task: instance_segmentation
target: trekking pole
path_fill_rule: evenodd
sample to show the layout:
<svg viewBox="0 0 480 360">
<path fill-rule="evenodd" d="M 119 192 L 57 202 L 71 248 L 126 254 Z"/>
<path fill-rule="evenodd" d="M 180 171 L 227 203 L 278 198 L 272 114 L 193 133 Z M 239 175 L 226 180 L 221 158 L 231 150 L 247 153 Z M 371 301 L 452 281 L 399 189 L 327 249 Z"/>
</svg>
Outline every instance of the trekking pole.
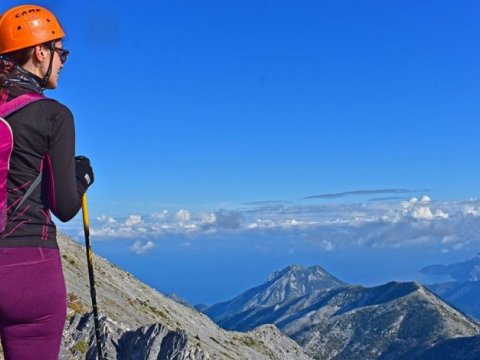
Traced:
<svg viewBox="0 0 480 360">
<path fill-rule="evenodd" d="M 84 230 L 86 246 L 86 250 L 88 270 L 90 286 L 90 291 L 92 303 L 94 320 L 95 332 L 97 348 L 97 352 L 98 360 L 104 360 L 101 352 L 100 329 L 98 316 L 98 312 L 96 298 L 96 294 L 94 278 L 93 263 L 93 255 L 90 244 L 90 240 L 89 219 L 88 214 L 87 197 L 85 193 L 82 198 L 82 210 Z"/>
</svg>

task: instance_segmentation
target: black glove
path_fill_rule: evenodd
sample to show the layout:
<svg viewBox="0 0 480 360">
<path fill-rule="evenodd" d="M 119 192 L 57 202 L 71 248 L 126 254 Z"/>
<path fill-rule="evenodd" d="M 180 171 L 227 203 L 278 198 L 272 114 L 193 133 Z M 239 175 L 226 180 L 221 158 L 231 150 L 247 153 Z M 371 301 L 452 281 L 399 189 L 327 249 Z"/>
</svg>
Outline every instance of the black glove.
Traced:
<svg viewBox="0 0 480 360">
<path fill-rule="evenodd" d="M 76 172 L 76 176 L 77 180 L 81 183 L 86 190 L 89 186 L 93 184 L 94 178 L 93 170 L 90 164 L 90 160 L 84 156 L 76 156 L 75 158 Z"/>
</svg>

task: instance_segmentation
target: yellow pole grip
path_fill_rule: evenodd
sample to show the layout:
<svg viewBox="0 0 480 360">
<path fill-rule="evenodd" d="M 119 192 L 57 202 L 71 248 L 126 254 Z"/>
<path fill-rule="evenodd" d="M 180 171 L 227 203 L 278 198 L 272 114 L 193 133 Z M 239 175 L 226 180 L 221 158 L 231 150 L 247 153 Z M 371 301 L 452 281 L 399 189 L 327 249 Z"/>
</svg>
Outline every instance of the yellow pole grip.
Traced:
<svg viewBox="0 0 480 360">
<path fill-rule="evenodd" d="M 89 217 L 88 213 L 87 196 L 85 193 L 82 198 L 82 208 L 83 222 L 85 234 L 87 236 L 89 236 Z"/>
</svg>

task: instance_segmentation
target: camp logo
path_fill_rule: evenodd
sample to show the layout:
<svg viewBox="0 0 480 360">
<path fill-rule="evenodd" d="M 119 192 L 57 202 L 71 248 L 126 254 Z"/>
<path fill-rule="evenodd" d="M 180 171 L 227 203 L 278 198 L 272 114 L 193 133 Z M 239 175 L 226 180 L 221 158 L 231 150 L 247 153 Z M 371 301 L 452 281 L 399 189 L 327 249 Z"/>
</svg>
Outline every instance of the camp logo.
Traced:
<svg viewBox="0 0 480 360">
<path fill-rule="evenodd" d="M 42 10 L 38 8 L 34 8 L 26 10 L 25 10 L 16 14 L 15 16 L 16 18 L 20 18 L 22 16 L 30 14 L 35 13 L 41 12 Z"/>
</svg>

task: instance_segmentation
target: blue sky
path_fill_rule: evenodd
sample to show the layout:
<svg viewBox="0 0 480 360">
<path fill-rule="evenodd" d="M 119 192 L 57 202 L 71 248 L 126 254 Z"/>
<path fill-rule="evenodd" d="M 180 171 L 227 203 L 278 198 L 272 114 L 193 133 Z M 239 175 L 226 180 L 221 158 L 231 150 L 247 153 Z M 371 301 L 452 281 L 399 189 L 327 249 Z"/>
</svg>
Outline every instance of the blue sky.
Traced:
<svg viewBox="0 0 480 360">
<path fill-rule="evenodd" d="M 78 153 L 91 157 L 97 179 L 89 194 L 94 249 L 164 292 L 174 291 L 194 302 L 220 301 L 264 280 L 267 274 L 291 263 L 318 264 L 347 281 L 370 284 L 394 279 L 413 279 L 419 266 L 468 258 L 479 251 L 479 184 L 480 46 L 479 3 L 474 1 L 250 1 L 174 1 L 36 1 L 57 13 L 68 35 L 64 46 L 72 50 L 57 90 L 49 94 L 71 107 L 76 119 Z M 77 237 L 81 229 L 79 218 L 61 228 Z M 20 2 L 7 0 L 1 4 L 5 8 Z"/>
</svg>

